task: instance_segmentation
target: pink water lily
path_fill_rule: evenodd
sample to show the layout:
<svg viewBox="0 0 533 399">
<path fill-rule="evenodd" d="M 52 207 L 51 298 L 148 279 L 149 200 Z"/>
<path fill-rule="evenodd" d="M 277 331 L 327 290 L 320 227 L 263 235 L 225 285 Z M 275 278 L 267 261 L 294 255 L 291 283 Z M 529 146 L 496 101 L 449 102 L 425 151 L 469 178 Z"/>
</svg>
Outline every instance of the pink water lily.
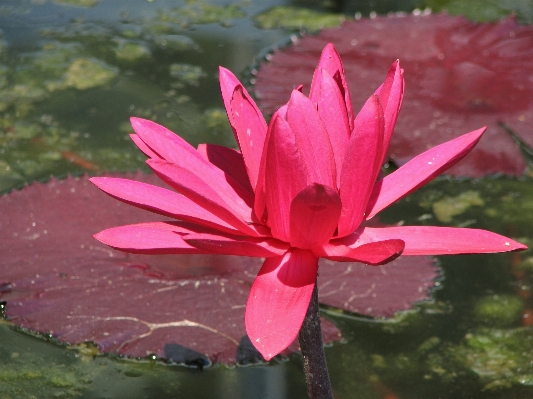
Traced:
<svg viewBox="0 0 533 399">
<path fill-rule="evenodd" d="M 480 139 L 484 129 L 479 129 L 426 151 L 386 177 L 379 176 L 402 100 L 404 87 L 403 74 L 398 61 L 393 64 L 384 82 L 368 100 L 358 114 L 354 115 L 341 61 L 333 45 L 329 44 L 324 50 L 313 78 L 309 97 L 294 89 L 287 104 L 276 111 L 267 125 L 260 111 L 244 87 L 230 71 L 220 67 L 220 85 L 225 108 L 241 151 L 205 143 L 195 149 L 174 133 L 151 121 L 132 117 L 133 140 L 148 157 L 147 164 L 171 189 L 163 188 L 131 180 L 107 177 L 91 178 L 92 182 L 108 194 L 122 201 L 177 220 L 123 226 L 107 229 L 95 235 L 98 240 L 117 249 L 137 253 L 216 253 L 266 258 L 251 288 L 246 307 L 245 320 L 247 332 L 253 344 L 267 360 L 284 350 L 297 336 L 305 316 L 318 272 L 318 258 L 323 257 L 337 261 L 355 261 L 378 266 L 401 255 L 427 255 L 500 252 L 526 249 L 524 245 L 497 234 L 482 230 L 461 228 L 400 226 L 396 227 L 365 227 L 365 222 L 389 205 L 402 198 L 432 179 L 464 157 Z"/>
</svg>

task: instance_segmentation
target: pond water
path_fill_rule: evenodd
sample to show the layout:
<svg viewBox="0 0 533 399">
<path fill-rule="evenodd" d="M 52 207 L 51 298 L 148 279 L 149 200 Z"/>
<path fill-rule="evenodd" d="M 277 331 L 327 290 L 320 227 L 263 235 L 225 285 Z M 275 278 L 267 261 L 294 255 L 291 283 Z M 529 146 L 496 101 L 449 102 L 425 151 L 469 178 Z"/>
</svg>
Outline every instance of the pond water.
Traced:
<svg viewBox="0 0 533 399">
<path fill-rule="evenodd" d="M 218 89 L 217 69 L 220 64 L 242 77 L 264 48 L 287 40 L 294 31 L 295 14 L 286 20 L 263 13 L 275 6 L 303 7 L 309 11 L 304 23 L 310 29 L 339 23 L 338 15 L 318 16 L 313 12 L 377 13 L 443 5 L 478 19 L 497 18 L 514 10 L 523 21 L 530 21 L 533 7 L 529 1 L 500 2 L 476 1 L 464 8 L 459 1 L 295 1 L 271 0 L 265 1 L 79 0 L 1 0 L 0 11 L 0 193 L 7 193 L 29 182 L 74 174 L 145 169 L 143 156 L 129 143 L 129 116 L 149 118 L 177 132 L 194 146 L 205 141 L 235 147 Z M 326 353 L 336 398 L 400 399 L 405 398 L 497 398 L 516 399 L 533 397 L 533 303 L 530 297 L 533 257 L 529 252 L 517 254 L 442 257 L 438 259 L 444 275 L 432 299 L 388 320 L 374 320 L 325 308 L 324 313 L 341 331 L 345 340 L 327 347 Z M 0 320 L 0 397 L 5 398 L 306 398 L 306 390 L 299 354 L 274 359 L 270 364 L 241 367 L 215 365 L 202 371 L 148 359 L 133 359 L 101 354 L 89 347 L 67 347 L 41 335 L 20 331 L 7 320 Z M 397 223 L 399 214 L 406 224 L 437 224 L 490 229 L 530 245 L 533 241 L 533 187 L 528 176 L 517 179 L 498 177 L 472 181 L 441 178 L 387 210 L 381 217 L 383 222 Z"/>
</svg>

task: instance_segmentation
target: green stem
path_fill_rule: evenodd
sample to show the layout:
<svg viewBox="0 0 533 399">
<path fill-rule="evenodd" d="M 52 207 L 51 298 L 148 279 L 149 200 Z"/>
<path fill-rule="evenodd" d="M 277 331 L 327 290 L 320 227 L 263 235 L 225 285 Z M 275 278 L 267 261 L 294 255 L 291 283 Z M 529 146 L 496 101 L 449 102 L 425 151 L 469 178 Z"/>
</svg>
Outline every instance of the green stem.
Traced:
<svg viewBox="0 0 533 399">
<path fill-rule="evenodd" d="M 322 337 L 317 284 L 315 281 L 315 286 L 304 321 L 299 333 L 299 340 L 303 358 L 303 366 L 306 380 L 308 395 L 310 399 L 333 399 L 333 396 L 328 372 Z"/>
</svg>

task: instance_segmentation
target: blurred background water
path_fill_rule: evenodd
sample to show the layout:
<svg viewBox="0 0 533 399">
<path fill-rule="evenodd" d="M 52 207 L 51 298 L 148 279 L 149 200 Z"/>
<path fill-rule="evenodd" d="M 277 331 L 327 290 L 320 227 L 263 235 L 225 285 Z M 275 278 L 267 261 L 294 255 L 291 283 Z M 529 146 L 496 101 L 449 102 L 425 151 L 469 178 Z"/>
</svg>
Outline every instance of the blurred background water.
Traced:
<svg viewBox="0 0 533 399">
<path fill-rule="evenodd" d="M 341 1 L 272 0 L 260 1 L 86 0 L 0 0 L 0 193 L 6 193 L 33 181 L 74 174 L 145 169 L 144 158 L 128 139 L 130 115 L 153 119 L 181 135 L 193 145 L 206 142 L 235 146 L 218 91 L 217 69 L 220 64 L 242 77 L 264 48 L 283 41 L 304 27 L 309 31 L 338 24 L 346 17 L 430 8 L 468 15 L 474 21 L 494 20 L 514 13 L 521 23 L 533 22 L 533 2 L 524 0 L 427 1 L 409 0 Z M 528 255 L 462 256 L 439 259 L 445 278 L 432 300 L 389 320 L 372 320 L 324 309 L 343 333 L 344 341 L 328 347 L 326 351 L 336 398 L 507 398 L 533 398 L 533 331 L 531 327 L 530 276 L 533 272 L 533 258 Z M 0 322 L 0 398 L 306 398 L 300 357 L 296 354 L 268 365 L 245 367 L 213 366 L 202 371 L 145 360 L 126 359 L 63 346 L 39 336 L 19 331 L 6 320 Z M 487 228 L 529 243 L 532 233 L 533 190 L 528 176 L 519 179 L 490 178 L 473 181 L 441 179 L 396 205 L 383 216 L 383 221 L 395 223 L 399 213 L 408 225 L 433 217 L 441 224 Z M 286 5 L 281 16 L 272 10 Z"/>
</svg>

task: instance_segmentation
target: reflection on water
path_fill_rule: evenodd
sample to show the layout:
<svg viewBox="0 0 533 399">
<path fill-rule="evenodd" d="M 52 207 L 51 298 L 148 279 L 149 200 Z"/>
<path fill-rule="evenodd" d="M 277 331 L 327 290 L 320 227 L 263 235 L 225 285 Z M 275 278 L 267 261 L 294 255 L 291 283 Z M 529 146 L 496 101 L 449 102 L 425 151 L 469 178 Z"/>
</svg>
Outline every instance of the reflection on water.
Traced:
<svg viewBox="0 0 533 399">
<path fill-rule="evenodd" d="M 143 158 L 129 141 L 129 116 L 150 118 L 169 127 L 193 144 L 212 142 L 231 146 L 235 145 L 225 116 L 218 88 L 217 68 L 220 64 L 238 73 L 244 71 L 262 49 L 287 37 L 289 30 L 256 28 L 253 17 L 271 6 L 313 4 L 313 9 L 343 10 L 342 1 L 332 5 L 301 1 L 232 2 L 214 1 L 131 0 L 125 3 L 108 0 L 4 0 L 0 5 L 0 130 L 0 193 L 30 181 L 70 173 L 99 173 L 105 170 L 133 170 L 143 167 Z M 446 278 L 432 303 L 421 304 L 391 320 L 370 321 L 328 309 L 327 313 L 343 332 L 346 342 L 328 347 L 327 354 L 336 398 L 527 398 L 533 395 L 533 346 L 531 284 L 533 276 L 533 257 L 529 253 L 491 256 L 465 256 L 439 259 Z M 271 364 L 246 367 L 213 366 L 202 371 L 148 360 L 137 361 L 102 355 L 90 345 L 64 347 L 17 330 L 6 321 L 0 325 L 0 398 L 56 397 L 61 398 L 163 398 L 186 397 L 219 398 L 306 398 L 305 386 L 299 355 L 273 360 Z M 442 224 L 487 228 L 531 244 L 533 220 L 533 194 L 530 180 L 489 179 L 463 182 L 441 180 L 407 199 L 383 215 L 383 221 L 395 223 L 400 213 L 407 224 Z M 381 1 L 376 7 L 379 11 L 390 10 L 400 2 Z M 420 3 L 406 0 L 400 4 L 407 9 Z M 343 6 L 351 11 L 360 5 L 354 1 Z M 369 12 L 367 4 L 355 11 Z"/>
</svg>

